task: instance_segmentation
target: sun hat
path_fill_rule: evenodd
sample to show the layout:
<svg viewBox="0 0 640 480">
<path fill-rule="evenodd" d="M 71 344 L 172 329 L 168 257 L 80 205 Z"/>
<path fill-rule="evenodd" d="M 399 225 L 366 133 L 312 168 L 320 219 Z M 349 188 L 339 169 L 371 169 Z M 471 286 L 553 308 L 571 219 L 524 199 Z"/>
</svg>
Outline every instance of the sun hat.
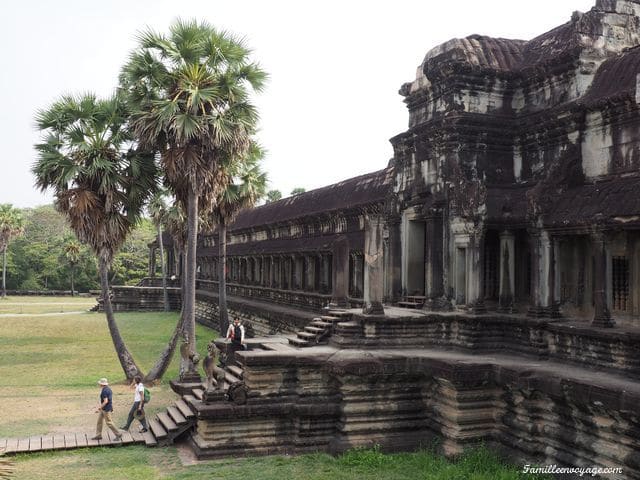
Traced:
<svg viewBox="0 0 640 480">
<path fill-rule="evenodd" d="M 101 378 L 98 382 L 98 384 L 103 386 L 108 385 L 108 383 L 107 379 L 103 377 L 104 378 Z"/>
</svg>

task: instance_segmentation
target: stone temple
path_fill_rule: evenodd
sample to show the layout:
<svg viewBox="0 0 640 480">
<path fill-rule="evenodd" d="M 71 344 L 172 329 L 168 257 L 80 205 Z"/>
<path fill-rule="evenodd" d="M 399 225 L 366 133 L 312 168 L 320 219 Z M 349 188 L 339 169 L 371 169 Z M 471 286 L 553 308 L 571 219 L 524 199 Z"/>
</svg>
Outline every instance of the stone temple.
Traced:
<svg viewBox="0 0 640 480">
<path fill-rule="evenodd" d="M 344 450 L 352 446 L 378 444 L 389 450 L 413 449 L 436 442 L 446 454 L 456 454 L 470 444 L 483 442 L 513 459 L 530 463 L 624 468 L 621 478 L 640 477 L 640 0 L 598 0 L 588 13 L 575 12 L 568 22 L 527 42 L 476 35 L 449 41 L 428 51 L 414 78 L 399 89 L 409 112 L 409 128 L 391 139 L 395 154 L 385 169 L 242 212 L 228 232 L 228 284 L 230 314 L 242 317 L 255 336 L 250 350 L 238 354 L 228 373 L 248 389 L 246 403 L 239 405 L 211 394 L 189 399 L 199 416 L 191 441 L 198 456 Z M 198 320 L 216 323 L 218 240 L 216 232 L 201 235 L 198 256 Z"/>
</svg>

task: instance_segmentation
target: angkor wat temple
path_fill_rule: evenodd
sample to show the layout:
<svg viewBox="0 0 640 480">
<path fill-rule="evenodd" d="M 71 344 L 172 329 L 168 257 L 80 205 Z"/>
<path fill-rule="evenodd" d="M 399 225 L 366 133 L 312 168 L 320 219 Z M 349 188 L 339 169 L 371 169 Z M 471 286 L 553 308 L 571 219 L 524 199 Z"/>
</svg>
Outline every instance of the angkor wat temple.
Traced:
<svg viewBox="0 0 640 480">
<path fill-rule="evenodd" d="M 415 80 L 400 87 L 409 111 L 409 129 L 391 139 L 395 154 L 386 169 L 243 212 L 229 231 L 230 294 L 318 309 L 330 302 L 340 306 L 361 306 L 365 296 L 365 238 L 373 232 L 366 224 L 371 218 L 382 233 L 383 302 L 396 305 L 408 296 L 426 297 L 425 308 L 528 313 L 540 317 L 563 316 L 588 320 L 599 326 L 640 325 L 640 123 L 637 80 L 640 62 L 640 3 L 631 1 L 598 1 L 596 7 L 585 15 L 576 11 L 569 22 L 530 41 L 491 38 L 477 35 L 449 41 L 429 51 L 417 71 Z M 199 259 L 201 280 L 217 281 L 217 237 L 203 236 Z"/>
<path fill-rule="evenodd" d="M 575 12 L 568 22 L 527 42 L 476 35 L 449 41 L 428 51 L 414 79 L 399 89 L 409 111 L 409 128 L 391 139 L 395 155 L 382 170 L 242 212 L 228 232 L 228 287 L 231 311 L 250 323 L 256 335 L 290 333 L 290 337 L 257 338 L 251 350 L 238 354 L 235 379 L 241 379 L 250 391 L 245 406 L 205 396 L 190 403 L 198 410 L 198 426 L 191 439 L 199 456 L 319 450 L 340 451 L 351 446 L 378 443 L 389 449 L 415 448 L 437 437 L 446 453 L 458 453 L 466 444 L 482 441 L 516 459 L 570 465 L 623 467 L 622 479 L 640 477 L 640 38 L 640 0 L 599 0 L 588 13 Z M 201 236 L 199 254 L 199 315 L 206 323 L 216 314 L 218 241 L 215 233 Z"/>
</svg>

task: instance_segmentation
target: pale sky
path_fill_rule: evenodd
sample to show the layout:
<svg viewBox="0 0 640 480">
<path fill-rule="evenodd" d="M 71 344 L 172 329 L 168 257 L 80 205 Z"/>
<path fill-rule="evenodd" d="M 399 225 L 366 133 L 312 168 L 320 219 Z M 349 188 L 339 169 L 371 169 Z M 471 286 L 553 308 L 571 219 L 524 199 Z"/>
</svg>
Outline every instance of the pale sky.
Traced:
<svg viewBox="0 0 640 480">
<path fill-rule="evenodd" d="M 175 17 L 205 19 L 216 26 L 244 36 L 256 59 L 270 75 L 269 85 L 256 101 L 261 116 L 259 140 L 269 152 L 263 166 L 269 174 L 270 186 L 287 194 L 295 187 L 316 188 L 385 167 L 393 153 L 388 139 L 406 129 L 409 116 L 398 92 L 401 85 L 415 78 L 415 72 L 427 51 L 448 39 L 477 33 L 496 37 L 529 39 L 569 20 L 574 10 L 588 11 L 596 0 L 551 0 L 361 1 L 171 0 L 20 0 L 4 3 L 0 31 L 4 65 L 0 79 L 1 118 L 0 201 L 24 208 L 51 202 L 51 197 L 36 191 L 30 170 L 35 158 L 33 144 L 39 140 L 33 120 L 36 110 L 45 108 L 61 94 L 89 91 L 106 96 L 115 88 L 120 67 L 136 44 L 134 35 L 147 26 L 164 32 Z"/>
</svg>

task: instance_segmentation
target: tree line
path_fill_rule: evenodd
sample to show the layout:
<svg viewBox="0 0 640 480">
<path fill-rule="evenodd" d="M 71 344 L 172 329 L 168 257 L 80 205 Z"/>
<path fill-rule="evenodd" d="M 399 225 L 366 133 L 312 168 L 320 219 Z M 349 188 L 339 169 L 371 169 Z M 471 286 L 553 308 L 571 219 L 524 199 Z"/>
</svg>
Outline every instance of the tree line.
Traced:
<svg viewBox="0 0 640 480">
<path fill-rule="evenodd" d="M 78 292 L 88 292 L 99 288 L 95 256 L 87 246 L 79 242 L 67 224 L 64 216 L 51 205 L 20 209 L 3 203 L 0 207 L 0 231 L 5 231 L 6 245 L 6 253 L 4 248 L 5 242 L 0 240 L 0 252 L 6 259 L 6 265 L 3 260 L 4 281 L 2 287 L 3 295 L 6 290 L 43 291 L 50 290 Z M 142 218 L 114 258 L 109 274 L 111 283 L 118 285 L 134 285 L 148 275 L 148 244 L 155 239 L 155 228 L 150 218 Z"/>
</svg>

